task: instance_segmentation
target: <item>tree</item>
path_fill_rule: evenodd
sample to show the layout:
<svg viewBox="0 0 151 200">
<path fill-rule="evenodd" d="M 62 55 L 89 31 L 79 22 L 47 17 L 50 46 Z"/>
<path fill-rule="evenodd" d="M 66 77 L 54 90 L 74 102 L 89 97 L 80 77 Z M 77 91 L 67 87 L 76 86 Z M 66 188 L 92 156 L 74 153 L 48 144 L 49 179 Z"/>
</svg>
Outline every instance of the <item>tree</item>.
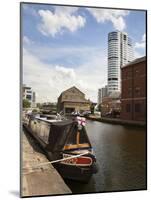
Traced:
<svg viewBox="0 0 151 200">
<path fill-rule="evenodd" d="M 37 109 L 33 109 L 32 112 L 33 113 L 37 113 L 39 111 Z"/>
<path fill-rule="evenodd" d="M 91 114 L 94 114 L 94 107 L 95 107 L 93 103 L 91 103 L 90 110 L 91 110 Z"/>
<path fill-rule="evenodd" d="M 31 104 L 27 99 L 23 99 L 23 108 L 28 108 L 32 105 Z"/>
<path fill-rule="evenodd" d="M 102 107 L 101 102 L 98 106 L 98 110 L 101 112 Z"/>
<path fill-rule="evenodd" d="M 43 106 L 39 103 L 37 103 L 37 107 L 40 108 Z"/>
</svg>

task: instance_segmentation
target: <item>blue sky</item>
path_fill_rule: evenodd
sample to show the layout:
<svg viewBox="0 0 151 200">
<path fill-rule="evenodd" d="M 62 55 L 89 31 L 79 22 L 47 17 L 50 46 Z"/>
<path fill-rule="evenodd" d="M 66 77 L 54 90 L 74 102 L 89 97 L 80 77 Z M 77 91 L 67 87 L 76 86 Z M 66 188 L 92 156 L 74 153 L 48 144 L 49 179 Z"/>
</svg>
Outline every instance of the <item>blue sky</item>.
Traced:
<svg viewBox="0 0 151 200">
<path fill-rule="evenodd" d="M 42 102 L 51 101 L 56 102 L 58 97 L 62 91 L 74 85 L 83 91 L 86 95 L 86 97 L 96 102 L 98 89 L 105 85 L 107 82 L 107 37 L 109 32 L 117 30 L 127 32 L 129 36 L 133 39 L 135 57 L 140 57 L 145 55 L 145 41 L 146 37 L 145 30 L 146 32 L 145 12 L 143 11 L 107 9 L 103 9 L 80 7 L 58 6 L 35 4 L 22 4 L 22 30 L 23 52 L 23 82 L 31 87 L 36 91 L 37 97 L 37 102 Z"/>
</svg>

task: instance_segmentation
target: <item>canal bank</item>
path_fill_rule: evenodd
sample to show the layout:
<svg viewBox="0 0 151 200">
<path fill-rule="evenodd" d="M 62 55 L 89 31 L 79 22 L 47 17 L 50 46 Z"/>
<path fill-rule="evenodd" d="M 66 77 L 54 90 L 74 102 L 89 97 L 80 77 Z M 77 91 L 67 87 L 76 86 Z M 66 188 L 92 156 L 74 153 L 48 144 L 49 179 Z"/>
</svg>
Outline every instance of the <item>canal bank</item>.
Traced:
<svg viewBox="0 0 151 200">
<path fill-rule="evenodd" d="M 102 117 L 91 115 L 86 117 L 86 118 L 90 120 L 101 122 L 114 124 L 121 125 L 136 126 L 142 127 L 146 127 L 146 122 L 140 121 L 124 120 L 117 118 L 108 118 Z"/>
<path fill-rule="evenodd" d="M 146 141 L 146 129 L 141 127 L 133 126 L 125 126 L 91 120 L 87 120 L 86 129 L 96 157 L 98 168 L 98 173 L 93 175 L 89 182 L 85 184 L 78 182 L 69 180 L 65 180 L 66 186 L 67 184 L 72 192 L 72 194 L 76 194 L 100 192 L 126 191 L 129 190 L 145 190 L 146 188 Z M 49 182 L 50 176 L 44 179 Z M 54 183 L 50 182 L 52 183 L 46 184 L 53 186 Z M 61 194 L 56 190 L 54 191 Z"/>
<path fill-rule="evenodd" d="M 56 170 L 51 164 L 42 166 L 40 167 L 35 167 L 33 166 L 37 166 L 41 163 L 45 163 L 49 161 L 48 160 L 42 152 L 41 150 L 35 142 L 29 135 L 24 132 L 22 136 L 22 169 L 21 173 L 22 177 L 21 178 L 22 180 L 21 185 L 22 197 L 32 196 L 47 195 L 72 194 L 70 193 L 72 193 L 68 186 L 67 186 L 62 178 Z"/>
</svg>

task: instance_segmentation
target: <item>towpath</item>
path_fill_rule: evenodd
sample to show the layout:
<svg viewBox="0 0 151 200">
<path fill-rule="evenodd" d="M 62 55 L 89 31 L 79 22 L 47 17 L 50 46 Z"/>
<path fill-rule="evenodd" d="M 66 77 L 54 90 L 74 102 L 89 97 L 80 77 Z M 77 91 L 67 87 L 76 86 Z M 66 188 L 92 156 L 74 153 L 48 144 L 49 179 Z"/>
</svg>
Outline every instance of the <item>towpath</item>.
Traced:
<svg viewBox="0 0 151 200">
<path fill-rule="evenodd" d="M 40 148 L 36 145 L 34 140 L 27 134 L 26 135 L 24 131 L 23 133 L 22 140 L 22 159 L 21 182 L 21 188 L 22 192 L 21 192 L 23 197 L 28 196 L 32 196 L 51 195 L 66 194 L 70 194 L 72 193 L 62 178 L 56 170 L 51 164 L 43 166 L 39 168 L 34 168 L 33 170 L 32 166 L 37 165 L 41 163 L 48 162 L 48 160 L 42 152 Z"/>
</svg>

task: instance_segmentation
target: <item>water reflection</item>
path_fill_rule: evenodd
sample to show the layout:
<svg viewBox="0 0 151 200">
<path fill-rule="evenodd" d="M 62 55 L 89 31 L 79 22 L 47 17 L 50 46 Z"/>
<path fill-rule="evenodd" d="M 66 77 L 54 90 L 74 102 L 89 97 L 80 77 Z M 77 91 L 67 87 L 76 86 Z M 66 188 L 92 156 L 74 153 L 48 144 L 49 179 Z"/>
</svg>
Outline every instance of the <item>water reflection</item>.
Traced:
<svg viewBox="0 0 151 200">
<path fill-rule="evenodd" d="M 99 172 L 93 175 L 92 179 L 90 180 L 88 184 L 85 184 L 71 181 L 67 181 L 67 183 L 74 193 L 82 193 L 95 192 L 127 190 L 146 189 L 146 130 L 143 128 L 131 127 L 127 127 L 119 125 L 114 125 L 92 121 L 88 121 L 86 126 L 88 134 L 96 155 L 99 168 Z"/>
</svg>

